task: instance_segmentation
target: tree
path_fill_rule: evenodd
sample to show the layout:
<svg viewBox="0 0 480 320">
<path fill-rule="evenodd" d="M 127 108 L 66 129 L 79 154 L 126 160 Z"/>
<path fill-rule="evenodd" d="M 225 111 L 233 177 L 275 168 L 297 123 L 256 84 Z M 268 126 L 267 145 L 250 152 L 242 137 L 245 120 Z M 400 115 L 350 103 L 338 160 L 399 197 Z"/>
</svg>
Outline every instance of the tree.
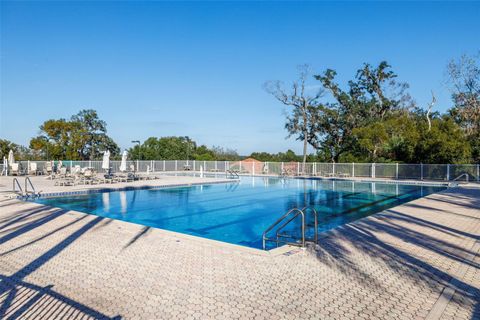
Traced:
<svg viewBox="0 0 480 320">
<path fill-rule="evenodd" d="M 452 99 L 454 103 L 454 107 L 448 111 L 449 113 L 465 132 L 471 144 L 474 161 L 480 162 L 480 53 L 475 56 L 470 56 L 464 55 L 457 60 L 451 60 L 447 67 L 448 82 L 452 93 Z"/>
<path fill-rule="evenodd" d="M 342 90 L 336 80 L 336 71 L 328 68 L 323 74 L 315 75 L 315 79 L 321 82 L 322 86 L 330 95 L 333 101 L 317 105 L 311 109 L 310 115 L 312 120 L 310 122 L 313 126 L 309 131 L 309 143 L 319 150 L 323 159 L 329 159 L 333 162 L 338 162 L 341 156 L 350 153 L 358 147 L 358 141 L 353 133 L 354 129 L 368 126 L 374 122 L 381 121 L 393 114 L 403 112 L 413 107 L 414 103 L 406 91 L 408 84 L 396 82 L 397 75 L 392 71 L 390 65 L 384 61 L 375 68 L 367 64 L 357 71 L 355 79 L 348 82 L 347 90 Z M 365 148 L 367 140 L 363 140 L 361 148 Z M 365 129 L 362 134 L 372 136 Z M 378 145 L 379 141 L 373 144 Z M 377 151 L 373 150 L 376 155 Z"/>
<path fill-rule="evenodd" d="M 112 158 L 118 156 L 120 152 L 118 145 L 107 134 L 106 123 L 98 118 L 98 113 L 94 110 L 82 110 L 77 114 L 72 116 L 70 120 L 62 119 L 51 119 L 44 122 L 40 127 L 40 135 L 30 140 L 30 148 L 43 153 L 45 157 L 57 159 L 84 160 L 97 158 L 104 150 L 110 150 Z"/>
<path fill-rule="evenodd" d="M 415 153 L 416 157 L 412 161 L 419 163 L 468 163 L 471 159 L 471 147 L 461 128 L 448 116 L 433 119 L 432 122 L 431 130 L 428 130 L 428 125 L 424 122 L 419 126 L 420 137 L 416 147 Z"/>
<path fill-rule="evenodd" d="M 214 147 L 211 149 L 204 145 L 197 146 L 197 143 L 187 136 L 182 136 L 178 137 L 174 136 L 168 137 L 151 137 L 146 140 L 139 146 L 135 146 L 129 150 L 130 155 L 135 158 L 139 158 L 145 160 L 157 160 L 161 159 L 166 160 L 174 160 L 183 159 L 212 161 L 215 160 L 235 160 L 239 158 L 237 153 L 233 150 Z"/>
<path fill-rule="evenodd" d="M 4 158 L 2 157 L 8 158 L 8 154 L 10 150 L 13 150 L 14 153 L 18 152 L 19 147 L 20 146 L 8 140 L 4 139 L 0 139 L 0 160 Z"/>
<path fill-rule="evenodd" d="M 307 150 L 310 134 L 309 130 L 315 127 L 311 121 L 309 114 L 317 104 L 317 102 L 322 93 L 319 89 L 312 93 L 314 94 L 309 94 L 306 82 L 310 74 L 308 65 L 303 65 L 298 67 L 298 71 L 299 75 L 297 80 L 292 83 L 292 89 L 288 92 L 283 88 L 283 84 L 279 81 L 275 81 L 267 82 L 264 86 L 265 90 L 272 95 L 279 101 L 285 105 L 292 108 L 287 115 L 285 127 L 289 133 L 288 137 L 295 135 L 297 140 L 303 141 L 302 173 L 305 173 L 305 165 L 307 157 Z"/>
<path fill-rule="evenodd" d="M 238 160 L 241 158 L 240 157 L 236 150 L 230 149 L 217 146 L 213 146 L 212 149 L 213 152 L 216 160 L 227 161 L 233 161 Z"/>
<path fill-rule="evenodd" d="M 363 149 L 367 151 L 372 162 L 378 161 L 379 154 L 383 153 L 387 145 L 389 137 L 387 131 L 386 122 L 376 122 L 371 125 L 359 128 L 353 129 L 353 134 L 356 135 L 359 146 Z"/>
</svg>

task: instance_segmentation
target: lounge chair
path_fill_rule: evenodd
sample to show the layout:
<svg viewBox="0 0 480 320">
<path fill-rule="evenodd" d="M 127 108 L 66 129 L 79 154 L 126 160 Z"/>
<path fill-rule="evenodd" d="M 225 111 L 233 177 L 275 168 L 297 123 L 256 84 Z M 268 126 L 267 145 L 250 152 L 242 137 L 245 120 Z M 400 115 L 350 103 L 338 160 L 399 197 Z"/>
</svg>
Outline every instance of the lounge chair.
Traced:
<svg viewBox="0 0 480 320">
<path fill-rule="evenodd" d="M 98 180 L 96 176 L 96 173 L 93 169 L 89 168 L 88 168 L 84 171 L 83 176 L 83 180 L 84 184 L 94 184 L 98 182 Z"/>
<path fill-rule="evenodd" d="M 75 180 L 71 177 L 64 177 L 66 178 L 62 178 L 56 179 L 54 185 L 57 186 L 71 186 L 75 185 Z"/>
<path fill-rule="evenodd" d="M 133 173 L 123 171 L 125 172 L 121 172 L 113 174 L 113 178 L 115 182 L 130 182 L 135 180 L 135 176 Z"/>
<path fill-rule="evenodd" d="M 30 162 L 30 165 L 28 169 L 28 175 L 39 175 L 37 174 L 42 173 L 38 170 L 37 163 L 35 162 Z"/>
<path fill-rule="evenodd" d="M 43 171 L 44 174 L 47 175 L 51 175 L 53 171 L 51 162 L 49 161 L 47 161 L 44 166 Z"/>
<path fill-rule="evenodd" d="M 11 163 L 10 165 L 10 169 L 11 175 L 17 175 L 17 176 L 21 174 L 19 163 Z"/>
</svg>

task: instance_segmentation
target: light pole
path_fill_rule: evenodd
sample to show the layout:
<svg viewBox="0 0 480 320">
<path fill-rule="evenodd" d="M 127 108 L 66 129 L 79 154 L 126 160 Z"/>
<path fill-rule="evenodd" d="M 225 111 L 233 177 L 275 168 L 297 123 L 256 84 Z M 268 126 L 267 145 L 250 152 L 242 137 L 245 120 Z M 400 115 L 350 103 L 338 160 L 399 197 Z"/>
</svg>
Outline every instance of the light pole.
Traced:
<svg viewBox="0 0 480 320">
<path fill-rule="evenodd" d="M 138 153 L 137 157 L 138 155 L 137 164 L 137 171 L 139 171 L 139 162 L 138 162 L 140 159 L 140 146 L 141 142 L 138 140 L 133 140 L 130 142 L 135 144 L 136 142 L 138 145 Z"/>
<path fill-rule="evenodd" d="M 53 139 L 48 137 L 48 136 L 45 135 L 41 137 L 45 140 L 46 157 L 47 162 L 49 158 L 49 144 L 51 141 L 55 141 Z"/>
<path fill-rule="evenodd" d="M 190 140 L 188 136 L 185 136 L 186 141 L 187 145 L 187 150 L 186 154 L 187 166 L 188 164 L 189 159 L 190 145 Z"/>
<path fill-rule="evenodd" d="M 138 140 L 132 140 L 131 143 L 138 144 L 138 155 L 137 153 L 138 159 L 136 160 L 140 160 L 140 146 L 141 142 Z"/>
</svg>

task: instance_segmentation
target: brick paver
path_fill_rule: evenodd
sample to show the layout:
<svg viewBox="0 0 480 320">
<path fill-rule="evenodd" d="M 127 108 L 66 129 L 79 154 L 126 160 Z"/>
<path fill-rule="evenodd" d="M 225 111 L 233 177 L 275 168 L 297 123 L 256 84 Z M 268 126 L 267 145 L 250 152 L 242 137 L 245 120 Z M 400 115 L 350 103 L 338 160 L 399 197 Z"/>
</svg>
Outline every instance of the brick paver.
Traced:
<svg viewBox="0 0 480 320">
<path fill-rule="evenodd" d="M 11 200 L 0 201 L 0 318 L 111 318 L 118 317 L 130 319 L 420 319 L 431 317 L 446 319 L 480 319 L 480 259 L 479 255 L 480 229 L 480 189 L 458 188 L 416 200 L 323 234 L 316 248 L 269 253 L 184 235 L 90 215 Z"/>
</svg>

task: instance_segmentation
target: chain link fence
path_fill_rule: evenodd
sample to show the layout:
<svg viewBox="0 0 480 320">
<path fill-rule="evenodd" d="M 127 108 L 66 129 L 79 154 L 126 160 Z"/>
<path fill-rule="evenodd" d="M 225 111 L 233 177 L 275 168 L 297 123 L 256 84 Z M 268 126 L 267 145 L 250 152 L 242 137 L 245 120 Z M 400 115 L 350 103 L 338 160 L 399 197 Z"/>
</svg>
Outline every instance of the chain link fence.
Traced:
<svg viewBox="0 0 480 320">
<path fill-rule="evenodd" d="M 231 170 L 247 175 L 275 175 L 306 176 L 356 178 L 408 179 L 417 180 L 446 181 L 461 181 L 480 182 L 480 164 L 410 164 L 388 163 L 326 163 L 312 162 L 306 163 L 304 168 L 302 162 L 272 162 L 250 161 L 210 161 L 188 160 L 131 160 L 127 162 L 127 169 L 141 172 L 166 172 L 185 171 L 224 172 Z M 36 174 L 48 174 L 48 167 L 57 168 L 60 164 L 70 171 L 76 166 L 93 168 L 98 172 L 103 172 L 102 161 L 76 161 L 64 160 L 62 161 L 18 161 L 21 173 L 26 174 L 31 173 L 31 163 L 36 163 Z M 111 171 L 118 173 L 121 161 L 110 161 Z M 6 169 L 4 165 L 0 163 L 0 169 L 3 175 L 13 173 Z"/>
</svg>

